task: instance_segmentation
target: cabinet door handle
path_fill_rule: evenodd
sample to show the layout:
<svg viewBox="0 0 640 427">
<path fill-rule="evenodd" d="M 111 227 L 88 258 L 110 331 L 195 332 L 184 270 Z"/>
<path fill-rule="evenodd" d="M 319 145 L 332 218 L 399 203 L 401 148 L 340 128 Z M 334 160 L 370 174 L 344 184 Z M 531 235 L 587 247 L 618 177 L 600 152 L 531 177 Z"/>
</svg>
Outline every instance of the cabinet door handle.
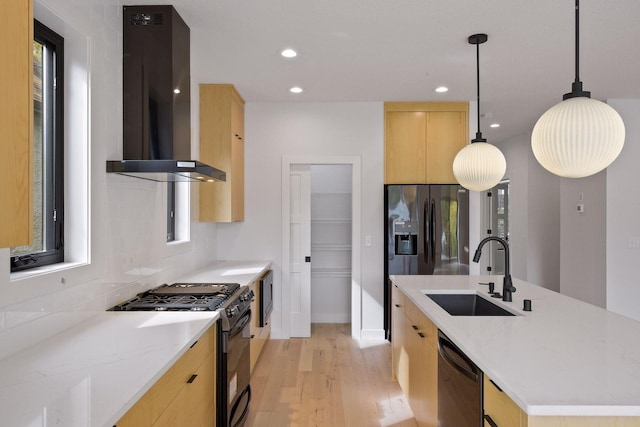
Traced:
<svg viewBox="0 0 640 427">
<path fill-rule="evenodd" d="M 197 340 L 189 347 L 192 348 L 199 342 Z"/>
<path fill-rule="evenodd" d="M 193 374 L 189 379 L 187 382 L 187 384 L 190 384 L 194 382 L 197 376 L 197 374 Z"/>
<path fill-rule="evenodd" d="M 421 338 L 425 338 L 425 336 L 422 332 L 418 332 L 418 334 Z"/>
<path fill-rule="evenodd" d="M 396 304 L 395 303 L 395 307 L 400 308 L 401 306 L 402 305 Z"/>
<path fill-rule="evenodd" d="M 492 427 L 499 427 L 492 419 L 490 416 L 485 414 L 484 416 L 484 420 Z"/>
<path fill-rule="evenodd" d="M 250 337 L 250 339 L 253 339 L 255 336 L 253 333 Z"/>
<path fill-rule="evenodd" d="M 417 325 L 412 325 L 412 328 L 417 331 L 419 328 L 418 329 Z"/>
</svg>

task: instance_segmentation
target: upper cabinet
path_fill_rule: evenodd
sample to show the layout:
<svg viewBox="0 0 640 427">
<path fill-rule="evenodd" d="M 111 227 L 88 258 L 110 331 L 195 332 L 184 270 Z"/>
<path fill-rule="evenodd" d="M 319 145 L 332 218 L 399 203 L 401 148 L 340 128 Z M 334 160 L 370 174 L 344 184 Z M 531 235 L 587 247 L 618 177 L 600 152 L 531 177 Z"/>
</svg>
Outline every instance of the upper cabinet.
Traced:
<svg viewBox="0 0 640 427">
<path fill-rule="evenodd" d="M 32 239 L 32 184 L 33 94 L 33 13 L 31 0 L 2 1 L 0 8 L 0 93 L 0 152 L 0 198 L 2 205 L 0 212 L 0 247 L 10 247 L 30 244 Z"/>
<path fill-rule="evenodd" d="M 457 183 L 452 170 L 453 160 L 460 149 L 469 143 L 468 132 L 468 102 L 395 102 L 385 104 L 385 184 L 452 184 Z"/>
<path fill-rule="evenodd" d="M 200 161 L 213 166 L 226 172 L 226 182 L 199 183 L 200 195 L 200 207 L 199 220 L 205 222 L 232 222 L 244 220 L 244 101 L 233 86 L 229 84 L 200 84 L 200 106 L 199 110 L 200 136 Z"/>
</svg>

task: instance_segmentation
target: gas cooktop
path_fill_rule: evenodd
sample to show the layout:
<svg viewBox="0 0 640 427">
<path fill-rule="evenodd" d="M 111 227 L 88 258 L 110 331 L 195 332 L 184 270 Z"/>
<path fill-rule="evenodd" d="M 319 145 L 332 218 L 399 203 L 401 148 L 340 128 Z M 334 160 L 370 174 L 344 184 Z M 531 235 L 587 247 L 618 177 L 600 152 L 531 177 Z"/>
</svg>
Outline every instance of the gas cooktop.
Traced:
<svg viewBox="0 0 640 427">
<path fill-rule="evenodd" d="M 135 297 L 123 303 L 114 306 L 111 311 L 212 311 L 220 309 L 241 286 L 236 283 L 175 283 L 170 285 L 164 285 L 139 294 Z"/>
</svg>

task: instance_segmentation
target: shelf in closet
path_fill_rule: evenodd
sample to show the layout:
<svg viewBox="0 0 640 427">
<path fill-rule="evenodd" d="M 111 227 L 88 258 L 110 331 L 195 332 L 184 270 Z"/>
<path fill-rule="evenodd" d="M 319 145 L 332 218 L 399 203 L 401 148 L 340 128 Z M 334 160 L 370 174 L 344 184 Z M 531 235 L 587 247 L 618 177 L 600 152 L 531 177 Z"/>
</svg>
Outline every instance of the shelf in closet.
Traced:
<svg viewBox="0 0 640 427">
<path fill-rule="evenodd" d="M 311 221 L 312 224 L 348 224 L 352 222 L 351 218 L 312 218 Z"/>
<path fill-rule="evenodd" d="M 314 251 L 351 251 L 353 247 L 349 244 L 326 243 L 321 244 L 317 243 L 315 244 L 311 244 L 311 250 Z"/>
<path fill-rule="evenodd" d="M 351 269 L 320 268 L 311 268 L 311 276 L 317 278 L 321 277 L 328 278 L 351 278 Z"/>
</svg>

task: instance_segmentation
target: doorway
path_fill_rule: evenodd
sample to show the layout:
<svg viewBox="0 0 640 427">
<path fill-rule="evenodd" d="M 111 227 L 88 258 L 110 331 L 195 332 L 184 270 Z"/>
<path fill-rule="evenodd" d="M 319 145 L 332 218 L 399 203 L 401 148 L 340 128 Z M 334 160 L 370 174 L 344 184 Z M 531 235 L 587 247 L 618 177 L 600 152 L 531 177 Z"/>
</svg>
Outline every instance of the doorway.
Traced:
<svg viewBox="0 0 640 427">
<path fill-rule="evenodd" d="M 282 230 L 283 236 L 282 273 L 282 331 L 286 337 L 297 336 L 300 331 L 305 331 L 307 325 L 299 325 L 300 321 L 307 321 L 301 310 L 308 308 L 308 322 L 351 322 L 351 336 L 359 340 L 361 328 L 361 291 L 360 282 L 361 256 L 359 244 L 353 244 L 360 241 L 360 219 L 361 169 L 359 157 L 342 157 L 321 156 L 311 157 L 282 158 L 282 207 L 283 217 Z M 300 180 L 291 178 L 306 167 L 314 178 L 310 178 L 309 215 L 309 237 L 310 243 L 307 254 L 300 252 L 306 249 L 297 242 L 305 242 L 297 235 L 305 226 L 295 225 L 302 210 L 296 198 L 298 194 L 303 194 L 298 187 Z M 310 260 L 310 273 L 309 283 L 301 283 L 302 278 L 298 273 L 300 260 Z"/>
<path fill-rule="evenodd" d="M 486 236 L 497 236 L 509 242 L 509 180 L 504 180 L 491 189 L 485 192 L 485 222 Z M 502 275 L 505 271 L 505 265 L 504 248 L 495 242 L 490 242 L 490 250 L 489 255 L 486 259 L 486 264 L 482 264 L 482 271 L 492 275 Z"/>
<path fill-rule="evenodd" d="M 351 165 L 342 164 L 340 165 L 311 165 L 310 219 L 311 274 L 310 278 L 311 288 L 311 323 L 351 323 L 351 294 L 350 290 L 351 274 L 351 236 L 352 176 Z"/>
</svg>

